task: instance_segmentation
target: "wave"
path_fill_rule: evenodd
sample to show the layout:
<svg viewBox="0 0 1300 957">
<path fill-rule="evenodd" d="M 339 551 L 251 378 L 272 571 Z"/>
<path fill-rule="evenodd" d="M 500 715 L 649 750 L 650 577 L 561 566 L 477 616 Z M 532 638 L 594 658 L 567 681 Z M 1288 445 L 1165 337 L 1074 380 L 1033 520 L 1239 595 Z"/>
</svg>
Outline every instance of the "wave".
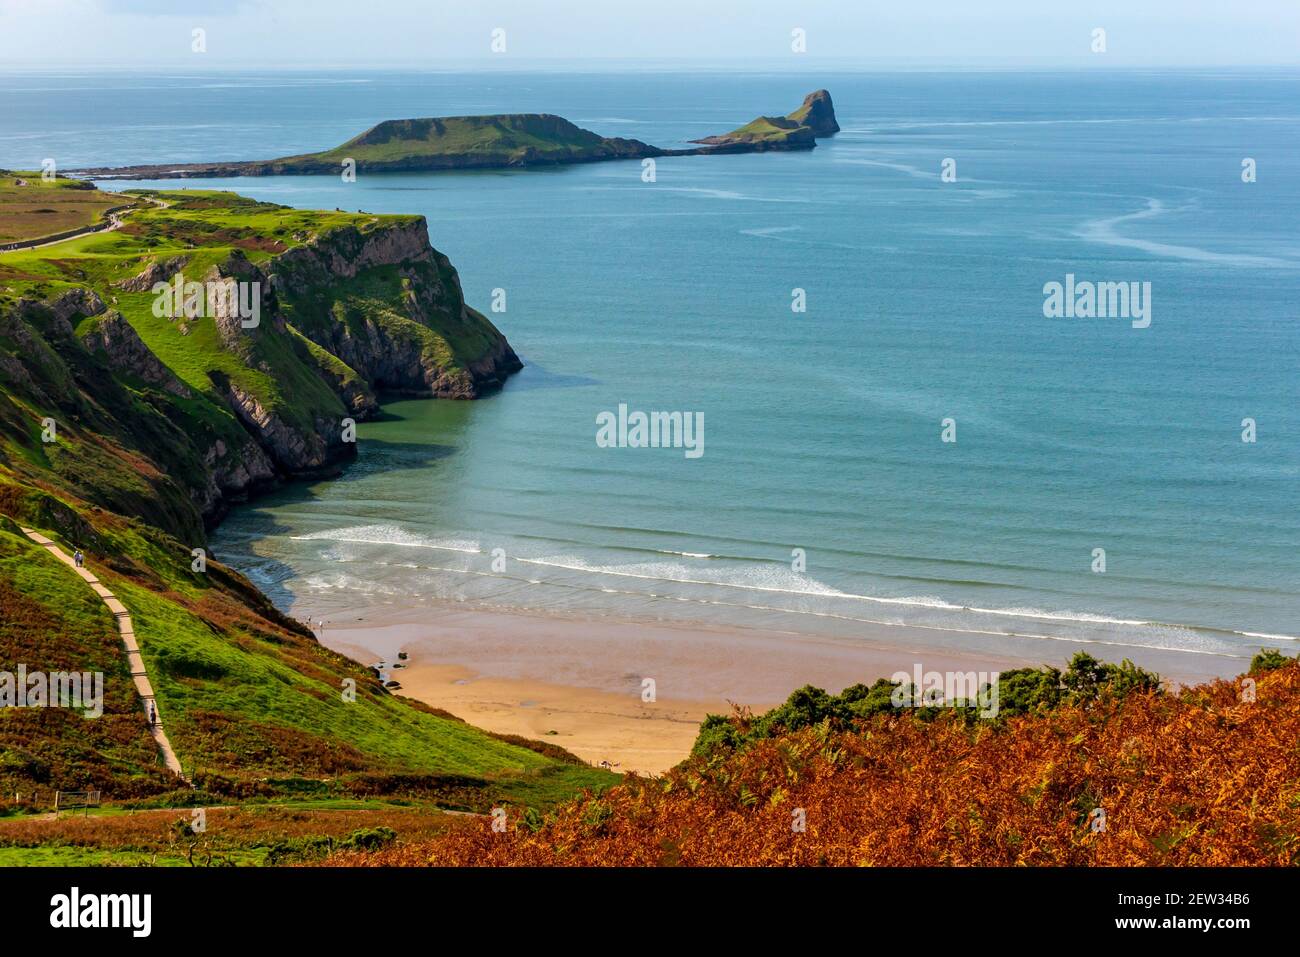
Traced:
<svg viewBox="0 0 1300 957">
<path fill-rule="evenodd" d="M 1300 266 L 1300 261 L 1269 256 L 1215 252 L 1197 247 L 1173 244 L 1128 237 L 1120 234 L 1116 227 L 1123 223 L 1157 217 L 1167 212 L 1186 212 L 1192 209 L 1193 205 L 1185 205 L 1171 210 L 1159 199 L 1147 198 L 1145 208 L 1134 212 L 1117 216 L 1090 220 L 1082 224 L 1074 234 L 1079 238 L 1106 245 L 1135 249 L 1157 256 L 1196 262 L 1205 262 L 1239 266 L 1271 268 Z"/>
<path fill-rule="evenodd" d="M 422 536 L 410 533 L 399 526 L 389 524 L 328 530 L 301 535 L 289 536 L 290 540 L 301 541 L 326 541 L 348 543 L 388 545 L 434 549 L 474 554 L 483 552 L 479 543 L 471 540 L 457 539 L 430 540 Z"/>
<path fill-rule="evenodd" d="M 759 563 L 755 560 L 725 559 L 729 562 L 747 561 L 742 568 L 734 565 L 693 568 L 679 562 L 657 561 L 615 565 L 594 563 L 579 557 L 564 555 L 523 556 L 511 554 L 510 562 L 594 576 L 605 576 L 672 585 L 682 585 L 847 602 L 895 608 L 1026 621 L 1039 621 L 1073 625 L 1116 626 L 1149 631 L 1172 630 L 1186 636 L 1194 634 L 1218 634 L 1267 640 L 1300 642 L 1300 636 L 1262 633 L 1073 610 L 1049 610 L 1031 606 L 991 607 L 964 604 L 936 596 L 884 596 L 845 591 L 794 571 L 782 563 Z M 321 541 L 427 549 L 472 554 L 487 553 L 479 542 L 460 538 L 432 539 L 408 532 L 398 526 L 378 524 L 291 536 L 296 541 Z M 839 614 L 833 611 L 738 604 L 734 607 L 873 623 L 1032 638 L 1108 642 L 1061 635 L 1022 634 L 1012 631 L 983 631 L 976 627 L 945 627 L 906 621 L 881 621 Z M 727 605 L 731 603 L 685 595 L 666 594 L 653 591 L 622 591 L 593 584 L 578 586 L 639 597 Z M 711 562 L 724 557 L 707 553 L 657 549 L 636 549 L 660 554 Z M 434 567 L 429 569 L 483 577 L 522 581 L 511 575 L 470 569 Z M 568 582 L 528 579 L 528 583 L 572 587 Z M 1193 651 L 1198 649 L 1146 645 L 1160 650 Z M 1122 646 L 1133 642 L 1110 642 Z"/>
<path fill-rule="evenodd" d="M 946 625 L 889 618 L 870 618 L 828 611 L 818 611 L 661 593 L 621 589 L 582 583 L 576 584 L 553 580 L 523 579 L 513 576 L 445 566 L 411 566 L 402 564 L 397 567 L 418 567 L 428 571 L 439 571 L 482 578 L 507 579 L 518 583 L 633 597 L 792 616 L 810 617 L 863 624 L 898 627 L 954 634 L 1051 641 L 1119 648 L 1133 648 L 1245 660 L 1251 656 L 1228 651 L 1189 647 L 1186 642 L 1193 634 L 1177 626 L 1167 626 L 1161 631 L 1177 635 L 1184 644 L 1153 643 L 1149 641 L 1117 640 L 1092 636 L 1053 634 L 1016 630 L 981 628 L 965 624 Z M 350 576 L 341 576 L 327 583 L 315 578 L 307 579 L 313 589 L 340 589 L 350 587 L 367 593 L 378 591 L 384 594 L 408 594 L 404 590 L 376 587 Z M 791 635 L 802 634 L 792 630 Z"/>
</svg>

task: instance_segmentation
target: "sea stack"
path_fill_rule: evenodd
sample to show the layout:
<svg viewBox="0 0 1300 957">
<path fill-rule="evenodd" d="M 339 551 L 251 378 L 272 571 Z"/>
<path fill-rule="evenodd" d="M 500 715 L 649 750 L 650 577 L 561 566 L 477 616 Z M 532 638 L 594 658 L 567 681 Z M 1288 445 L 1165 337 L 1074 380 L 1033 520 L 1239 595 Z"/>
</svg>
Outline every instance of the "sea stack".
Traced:
<svg viewBox="0 0 1300 957">
<path fill-rule="evenodd" d="M 787 117 L 811 128 L 815 137 L 819 138 L 829 136 L 839 132 L 840 128 L 836 120 L 831 94 L 825 89 L 820 89 L 807 95 L 800 108 Z"/>
</svg>

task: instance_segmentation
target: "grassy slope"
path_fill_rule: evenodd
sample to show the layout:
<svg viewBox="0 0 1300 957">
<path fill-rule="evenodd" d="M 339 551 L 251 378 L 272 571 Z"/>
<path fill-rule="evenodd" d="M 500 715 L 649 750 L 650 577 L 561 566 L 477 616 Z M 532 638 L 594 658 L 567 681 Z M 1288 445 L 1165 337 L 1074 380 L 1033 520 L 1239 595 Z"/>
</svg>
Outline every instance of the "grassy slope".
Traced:
<svg viewBox="0 0 1300 957">
<path fill-rule="evenodd" d="M 255 264 L 340 225 L 355 225 L 368 232 L 378 221 L 346 214 L 305 212 L 249 201 L 228 194 L 195 192 L 156 195 L 159 200 L 174 204 L 168 209 L 147 208 L 134 211 L 123 230 L 79 238 L 57 246 L 9 253 L 0 261 L 0 307 L 23 295 L 47 298 L 67 289 L 86 287 L 95 290 L 109 307 L 122 313 L 152 352 L 183 382 L 201 396 L 215 396 L 212 373 L 219 373 L 260 401 L 264 407 L 296 425 L 310 428 L 315 417 L 339 418 L 345 413 L 338 399 L 313 371 L 313 360 L 285 337 L 268 334 L 248 336 L 242 354 L 224 348 L 214 322 L 180 322 L 152 315 L 155 297 L 151 291 L 127 292 L 113 285 L 138 274 L 152 261 L 186 256 L 182 272 L 188 281 L 202 281 L 209 269 L 228 260 L 236 251 Z M 216 429 L 222 419 L 227 437 L 238 440 L 238 424 L 219 401 L 207 425 Z"/>
<path fill-rule="evenodd" d="M 807 128 L 784 118 L 762 116 L 745 125 L 722 136 L 721 139 L 731 142 L 760 143 L 781 143 L 800 137 L 800 130 L 807 131 Z"/>
<path fill-rule="evenodd" d="M 200 784 L 219 794 L 274 792 L 248 783 L 265 778 L 331 779 L 346 790 L 400 790 L 405 786 L 446 795 L 452 805 L 481 808 L 494 799 L 545 804 L 580 787 L 601 785 L 610 776 L 503 741 L 449 716 L 385 692 L 371 671 L 322 647 L 278 617 L 248 583 L 215 562 L 204 575 L 190 571 L 189 549 L 141 522 L 64 506 L 36 492 L 9 505 L 29 521 L 51 507 L 78 528 L 71 539 L 49 530 L 68 549 L 90 542 L 97 576 L 128 606 L 173 744 L 187 769 L 198 769 Z M 105 717 L 90 720 L 58 709 L 0 711 L 0 791 L 9 792 L 32 785 L 51 788 L 97 786 L 119 799 L 169 791 L 175 784 L 156 771 L 155 753 L 127 674 L 114 623 L 99 599 L 62 565 L 22 536 L 7 518 L 0 523 L 0 594 L 6 608 L 0 641 L 3 668 L 103 670 L 107 697 Z M 356 701 L 343 701 L 343 679 L 355 681 Z M 411 777 L 431 775 L 447 780 L 424 781 Z"/>
<path fill-rule="evenodd" d="M 115 625 L 92 591 L 18 532 L 15 520 L 90 554 L 92 568 L 130 609 L 173 745 L 206 793 L 227 798 L 278 792 L 419 792 L 451 805 L 481 809 L 503 800 L 540 806 L 614 779 L 549 747 L 503 740 L 382 689 L 371 672 L 321 647 L 301 626 L 285 619 L 242 577 L 212 561 L 204 575 L 190 571 L 190 549 L 203 541 L 202 521 L 188 492 L 204 481 L 203 451 L 221 439 L 232 456 L 251 439 L 213 389 L 214 372 L 238 382 L 293 423 L 343 414 L 342 402 L 318 370 L 335 379 L 357 382 L 355 370 L 289 326 L 278 334 L 264 318 L 263 334 L 223 346 L 211 321 L 175 322 L 152 315 L 152 293 L 126 291 L 114 285 L 154 262 L 185 255 L 184 274 L 194 280 L 236 251 L 256 263 L 335 229 L 362 235 L 390 220 L 416 222 L 415 218 L 303 212 L 216 193 L 160 194 L 171 208 L 139 208 L 124 229 L 0 257 L 0 608 L 0 668 L 99 670 L 106 674 L 107 714 L 93 721 L 52 708 L 0 712 L 0 791 L 98 786 L 114 799 L 160 795 L 176 785 L 157 769 L 156 756 L 126 672 Z M 17 306 L 18 301 L 48 300 L 80 287 L 93 289 L 127 320 L 149 349 L 191 392 L 181 396 L 109 367 L 79 339 L 109 316 L 72 316 L 73 336 L 43 307 Z M 384 322 L 453 360 L 475 331 L 453 324 L 436 333 L 399 315 L 391 304 L 409 288 L 390 267 L 375 267 L 341 290 L 306 292 L 284 311 L 308 322 L 308 307 Z M 57 442 L 42 442 L 39 423 L 48 415 L 59 422 Z M 356 681 L 357 701 L 343 701 L 343 680 Z"/>
<path fill-rule="evenodd" d="M 398 120 L 386 121 L 333 149 L 275 161 L 290 166 L 303 162 L 323 162 L 337 164 L 350 157 L 360 165 L 387 164 L 432 157 L 502 162 L 521 159 L 528 155 L 549 159 L 569 159 L 597 155 L 612 148 L 611 141 L 559 117 L 542 114 L 515 114 Z"/>
</svg>

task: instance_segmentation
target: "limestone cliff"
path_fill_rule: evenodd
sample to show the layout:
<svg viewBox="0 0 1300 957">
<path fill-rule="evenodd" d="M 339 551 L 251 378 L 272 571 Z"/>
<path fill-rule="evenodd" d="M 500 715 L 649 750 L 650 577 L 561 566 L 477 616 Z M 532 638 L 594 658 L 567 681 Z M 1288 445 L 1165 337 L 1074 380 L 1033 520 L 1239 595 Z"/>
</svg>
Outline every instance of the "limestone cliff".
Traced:
<svg viewBox="0 0 1300 957">
<path fill-rule="evenodd" d="M 161 528 L 193 540 L 237 502 L 285 480 L 332 473 L 357 453 L 351 424 L 376 415 L 382 394 L 473 399 L 497 388 L 522 364 L 499 329 L 465 303 L 457 272 L 445 256 L 431 247 L 424 218 L 311 214 L 222 194 L 166 194 L 165 207 L 140 212 L 132 226 L 141 248 L 119 258 L 51 259 L 51 280 L 9 287 L 19 298 L 0 297 L 0 469 L 65 486 L 78 496 L 123 514 L 150 514 Z M 182 281 L 203 288 L 200 315 L 157 313 L 155 286 Z M 258 315 L 252 320 L 240 312 L 239 300 L 212 291 L 237 284 L 257 291 Z M 32 446 L 33 427 L 46 418 L 57 424 L 56 441 Z M 241 216 L 256 214 L 259 231 L 240 232 Z M 194 231 L 193 217 L 209 216 L 217 229 Z M 268 215 L 284 221 L 280 229 L 261 224 Z M 166 250 L 167 243 L 187 249 L 182 255 Z M 219 246 L 194 242 L 215 235 Z"/>
</svg>

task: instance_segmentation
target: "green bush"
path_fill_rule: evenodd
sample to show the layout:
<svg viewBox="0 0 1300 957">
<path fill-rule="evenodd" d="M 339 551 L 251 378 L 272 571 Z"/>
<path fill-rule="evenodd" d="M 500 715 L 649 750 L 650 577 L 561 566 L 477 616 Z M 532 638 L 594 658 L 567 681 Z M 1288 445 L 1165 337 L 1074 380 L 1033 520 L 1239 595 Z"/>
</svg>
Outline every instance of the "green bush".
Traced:
<svg viewBox="0 0 1300 957">
<path fill-rule="evenodd" d="M 1065 671 L 1050 667 L 1017 669 L 1001 673 L 998 679 L 998 711 L 987 718 L 978 702 L 910 707 L 907 713 L 920 720 L 931 721 L 941 714 L 958 712 L 966 722 L 1003 720 L 1016 716 L 1049 711 L 1064 703 L 1078 705 L 1140 692 L 1160 692 L 1160 677 L 1125 660 L 1118 665 L 1102 662 L 1081 651 L 1073 657 Z M 702 723 L 692 750 L 692 756 L 728 753 L 755 741 L 826 721 L 843 725 L 877 715 L 899 712 L 893 701 L 894 690 L 903 687 L 913 701 L 919 696 L 915 688 L 883 678 L 868 686 L 860 683 L 847 687 L 837 696 L 810 685 L 796 690 L 785 703 L 757 717 L 708 715 Z"/>
<path fill-rule="evenodd" d="M 1291 661 L 1277 649 L 1261 649 L 1261 651 L 1253 657 L 1248 674 L 1254 675 L 1283 667 Z"/>
</svg>

